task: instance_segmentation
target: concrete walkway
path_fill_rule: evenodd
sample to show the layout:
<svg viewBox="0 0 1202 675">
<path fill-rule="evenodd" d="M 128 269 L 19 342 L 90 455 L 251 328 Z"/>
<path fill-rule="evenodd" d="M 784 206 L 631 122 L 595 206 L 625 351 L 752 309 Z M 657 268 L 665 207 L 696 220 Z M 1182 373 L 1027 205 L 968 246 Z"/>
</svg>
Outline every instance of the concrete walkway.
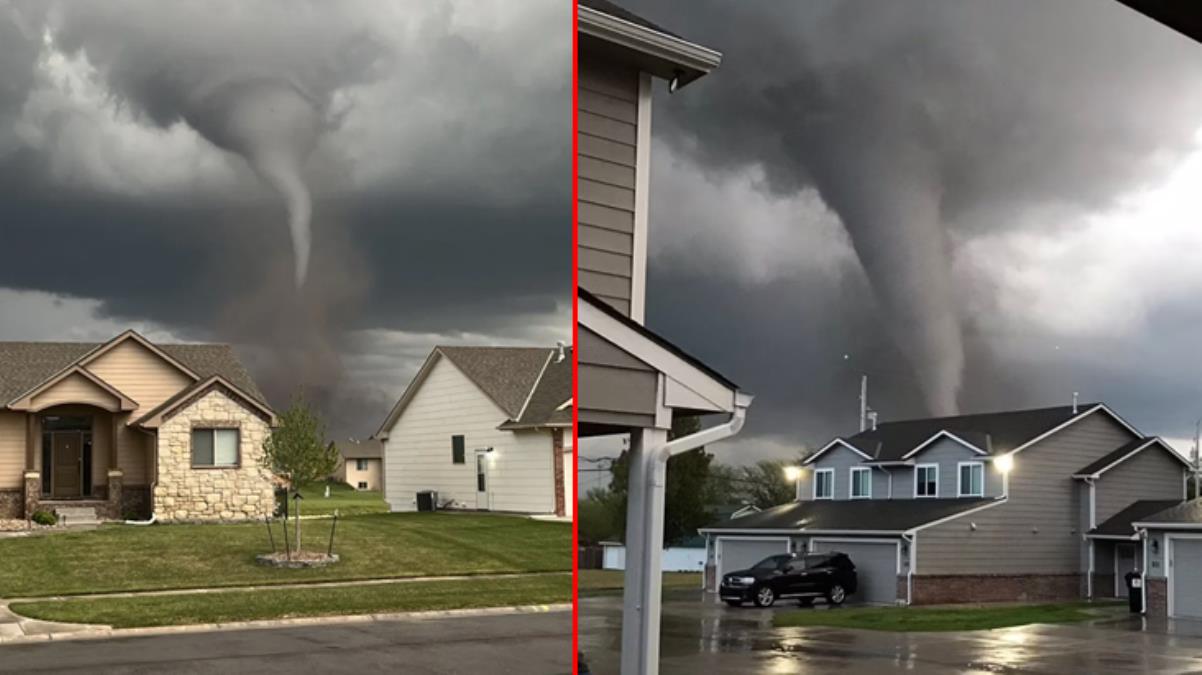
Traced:
<svg viewBox="0 0 1202 675">
<path fill-rule="evenodd" d="M 285 589 L 366 586 L 480 579 L 498 579 L 570 575 L 571 571 L 543 573 L 518 573 L 398 578 L 259 585 L 85 594 L 0 599 L 0 644 L 44 640 L 80 639 L 126 635 L 144 635 L 213 630 L 222 630 L 338 622 L 355 622 L 466 615 L 481 616 L 499 613 L 562 610 L 565 605 L 542 605 L 403 613 L 309 617 L 290 619 L 126 629 L 116 629 L 106 625 L 51 622 L 28 618 L 18 614 L 10 608 L 10 604 L 24 602 L 54 602 L 59 601 L 247 592 Z"/>
</svg>

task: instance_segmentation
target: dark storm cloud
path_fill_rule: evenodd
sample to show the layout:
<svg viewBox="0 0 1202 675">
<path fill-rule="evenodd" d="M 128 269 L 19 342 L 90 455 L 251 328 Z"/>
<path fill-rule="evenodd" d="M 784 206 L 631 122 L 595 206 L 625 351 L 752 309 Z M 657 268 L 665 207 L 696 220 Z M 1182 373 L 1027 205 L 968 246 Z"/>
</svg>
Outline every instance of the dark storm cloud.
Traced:
<svg viewBox="0 0 1202 675">
<path fill-rule="evenodd" d="M 248 6 L 210 2 L 16 3 L 0 11 L 0 287 L 96 299 L 98 316 L 115 321 L 151 322 L 185 339 L 233 341 L 269 395 L 279 405 L 299 386 L 322 404 L 337 434 L 367 435 L 434 340 L 547 340 L 546 326 L 563 322 L 570 298 L 570 163 L 569 159 L 570 7 L 549 5 L 518 10 L 500 1 L 407 3 L 264 2 Z M 313 259 L 305 288 L 296 290 L 288 224 L 305 211 L 305 192 L 312 192 Z M 303 133 L 279 135 L 271 119 L 286 104 Z"/>
<path fill-rule="evenodd" d="M 1126 195 L 1158 181 L 1194 147 L 1194 134 L 1202 122 L 1202 47 L 1112 2 L 849 2 L 749 3 L 701 0 L 682 13 L 666 0 L 631 0 L 629 8 L 725 55 L 720 70 L 676 94 L 656 97 L 656 133 L 716 183 L 750 172 L 763 172 L 756 189 L 781 200 L 814 189 L 847 227 L 860 269 L 843 271 L 861 282 L 834 282 L 815 272 L 757 280 L 736 262 L 701 275 L 668 255 L 652 263 L 648 322 L 710 360 L 759 396 L 748 433 L 813 443 L 854 429 L 859 371 L 873 373 L 873 401 L 886 419 L 960 407 L 970 410 L 1062 403 L 1074 389 L 1124 405 L 1137 423 L 1175 425 L 1163 433 L 1183 433 L 1183 402 L 1202 394 L 1193 371 L 1173 373 L 1169 352 L 1148 347 L 1159 331 L 1063 338 L 997 334 L 998 322 L 966 315 L 965 305 L 988 308 L 994 288 L 971 269 L 951 269 L 957 244 L 985 234 L 1015 229 L 1052 234 L 1078 225 L 1082 215 L 1110 210 Z M 684 236 L 690 224 L 673 222 L 673 206 L 654 197 L 667 169 L 661 156 L 653 173 L 653 237 Z"/>
</svg>

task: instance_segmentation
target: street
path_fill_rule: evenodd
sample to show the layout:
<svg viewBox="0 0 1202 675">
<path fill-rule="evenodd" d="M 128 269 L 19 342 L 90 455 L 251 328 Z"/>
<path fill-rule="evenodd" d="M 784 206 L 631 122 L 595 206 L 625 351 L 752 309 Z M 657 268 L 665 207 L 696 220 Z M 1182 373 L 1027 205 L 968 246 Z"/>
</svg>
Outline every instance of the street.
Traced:
<svg viewBox="0 0 1202 675">
<path fill-rule="evenodd" d="M 559 675 L 572 672 L 571 611 L 548 613 L 331 624 L 104 639 L 70 640 L 0 646 L 0 672 L 179 673 L 345 673 L 401 672 L 417 674 L 500 673 Z"/>
</svg>

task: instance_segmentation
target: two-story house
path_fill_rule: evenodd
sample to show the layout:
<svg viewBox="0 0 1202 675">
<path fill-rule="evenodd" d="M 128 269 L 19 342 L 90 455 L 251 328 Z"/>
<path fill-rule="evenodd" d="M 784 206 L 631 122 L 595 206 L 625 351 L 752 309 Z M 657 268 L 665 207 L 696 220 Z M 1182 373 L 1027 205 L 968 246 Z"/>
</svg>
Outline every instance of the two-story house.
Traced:
<svg viewBox="0 0 1202 675">
<path fill-rule="evenodd" d="M 719 66 L 721 54 L 679 36 L 605 0 L 580 0 L 578 4 L 577 138 L 578 328 L 577 430 L 581 437 L 626 434 L 631 438 L 631 482 L 626 534 L 625 612 L 623 619 L 622 672 L 654 672 L 658 657 L 658 642 L 663 506 L 663 478 L 667 456 L 738 433 L 751 399 L 729 380 L 662 337 L 644 327 L 649 221 L 652 91 L 657 82 L 675 92 Z M 720 414 L 726 420 L 708 430 L 669 442 L 667 438 L 674 415 Z"/>
<path fill-rule="evenodd" d="M 841 551 L 851 555 L 860 579 L 859 601 L 913 604 L 1125 596 L 1124 574 L 1145 568 L 1132 523 L 1184 500 L 1189 464 L 1158 438 L 1148 438 L 1101 403 L 883 423 L 852 436 L 833 440 L 806 459 L 797 482 L 797 500 L 739 520 L 701 529 L 707 537 L 707 588 L 714 591 L 724 572 L 746 567 L 768 555 L 790 551 Z"/>
</svg>

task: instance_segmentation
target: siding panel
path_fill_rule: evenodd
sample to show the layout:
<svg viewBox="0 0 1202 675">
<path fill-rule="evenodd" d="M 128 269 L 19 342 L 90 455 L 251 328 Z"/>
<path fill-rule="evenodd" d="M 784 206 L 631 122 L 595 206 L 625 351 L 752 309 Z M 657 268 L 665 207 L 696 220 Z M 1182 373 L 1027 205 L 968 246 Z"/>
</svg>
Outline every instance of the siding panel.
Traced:
<svg viewBox="0 0 1202 675">
<path fill-rule="evenodd" d="M 615 186 L 631 189 L 635 189 L 635 171 L 633 167 L 588 157 L 581 156 L 579 160 L 578 167 L 580 177 Z"/>
<path fill-rule="evenodd" d="M 581 269 L 578 275 L 580 287 L 596 294 L 628 300 L 631 296 L 631 283 L 630 278 L 616 275 L 599 273 Z"/>
<path fill-rule="evenodd" d="M 578 208 L 579 223 L 622 233 L 631 234 L 634 230 L 634 215 L 632 211 L 625 211 L 588 202 L 580 202 Z"/>
<path fill-rule="evenodd" d="M 20 413 L 0 411 L 0 489 L 10 489 L 22 487 L 25 462 L 25 415 Z"/>
<path fill-rule="evenodd" d="M 1100 524 L 1137 500 L 1164 500 L 1183 499 L 1182 486 L 1183 467 L 1181 463 L 1166 455 L 1164 451 L 1150 447 L 1105 473 L 1097 483 L 1096 496 L 1097 522 Z"/>
<path fill-rule="evenodd" d="M 578 229 L 579 246 L 587 248 L 632 256 L 633 250 L 633 241 L 631 235 L 595 227 L 581 223 Z"/>
<path fill-rule="evenodd" d="M 578 261 L 580 269 L 618 276 L 630 269 L 631 261 L 631 256 L 607 252 L 581 246 Z"/>
<path fill-rule="evenodd" d="M 581 111 L 591 113 L 630 124 L 637 124 L 637 89 L 623 92 L 624 97 L 614 96 L 610 94 L 582 88 L 579 94 L 579 106 Z"/>
</svg>

